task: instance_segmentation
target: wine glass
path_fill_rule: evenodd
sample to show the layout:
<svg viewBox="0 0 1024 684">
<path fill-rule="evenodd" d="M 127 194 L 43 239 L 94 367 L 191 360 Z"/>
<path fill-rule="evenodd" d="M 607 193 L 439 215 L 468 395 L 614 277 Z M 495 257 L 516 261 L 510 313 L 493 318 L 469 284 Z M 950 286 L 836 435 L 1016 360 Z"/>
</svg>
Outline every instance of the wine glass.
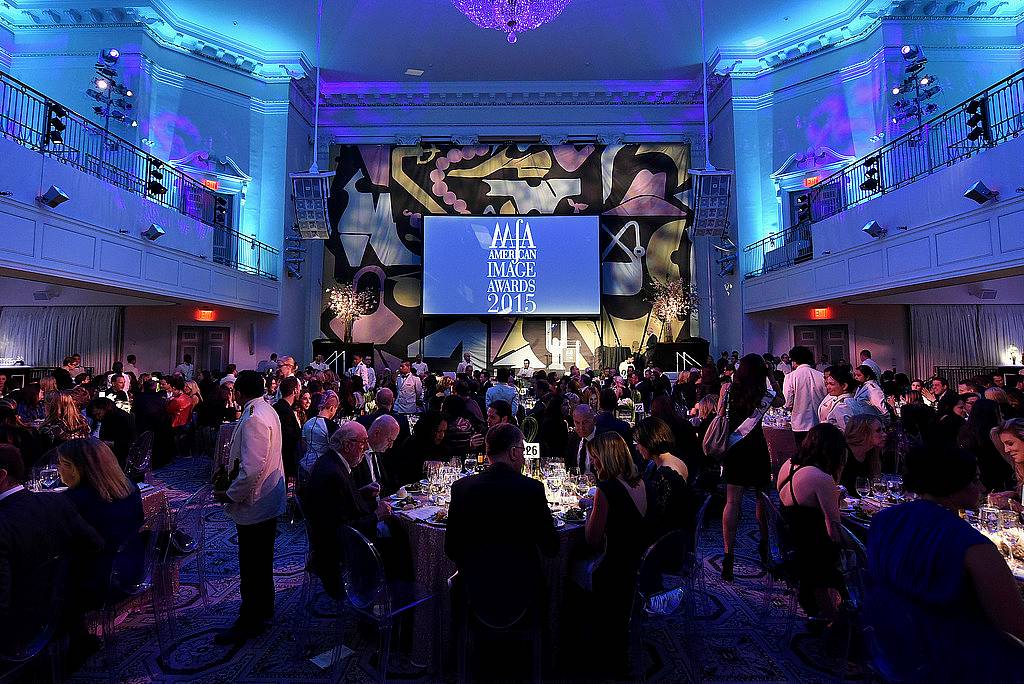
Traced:
<svg viewBox="0 0 1024 684">
<path fill-rule="evenodd" d="M 884 500 L 886 494 L 888 490 L 886 476 L 882 476 L 880 479 L 872 480 L 871 487 L 872 496 L 880 501 Z"/>
<path fill-rule="evenodd" d="M 872 483 L 870 477 L 857 477 L 855 481 L 855 490 L 860 498 L 865 498 L 872 492 Z"/>
<path fill-rule="evenodd" d="M 51 489 L 57 486 L 61 481 L 57 468 L 51 465 L 41 469 L 40 474 L 40 482 L 43 489 Z"/>
</svg>

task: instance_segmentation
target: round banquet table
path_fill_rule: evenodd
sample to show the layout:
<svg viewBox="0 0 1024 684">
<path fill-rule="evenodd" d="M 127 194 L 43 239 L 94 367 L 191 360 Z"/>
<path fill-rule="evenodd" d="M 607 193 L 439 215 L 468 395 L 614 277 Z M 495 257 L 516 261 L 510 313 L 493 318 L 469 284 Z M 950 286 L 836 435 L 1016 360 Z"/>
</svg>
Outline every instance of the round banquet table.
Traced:
<svg viewBox="0 0 1024 684">
<path fill-rule="evenodd" d="M 439 657 L 454 643 L 451 638 L 452 622 L 448 580 L 456 571 L 456 567 L 444 552 L 445 530 L 443 526 L 413 520 L 399 512 L 394 518 L 409 537 L 415 581 L 432 594 L 432 599 L 414 609 L 413 626 L 415 636 L 412 656 L 415 661 L 427 664 L 430 672 L 441 672 Z M 558 618 L 561 613 L 565 582 L 569 574 L 569 564 L 574 550 L 585 543 L 583 524 L 568 523 L 558 529 L 560 546 L 556 556 L 542 559 L 548 595 L 548 620 L 545 627 L 554 638 L 549 639 L 548 658 L 553 658 L 556 654 L 559 630 Z M 416 496 L 422 503 L 427 497 Z"/>
<path fill-rule="evenodd" d="M 767 442 L 769 453 L 771 457 L 773 477 L 777 476 L 782 464 L 796 455 L 797 449 L 793 432 L 788 428 L 776 428 L 764 426 L 763 431 Z"/>
</svg>

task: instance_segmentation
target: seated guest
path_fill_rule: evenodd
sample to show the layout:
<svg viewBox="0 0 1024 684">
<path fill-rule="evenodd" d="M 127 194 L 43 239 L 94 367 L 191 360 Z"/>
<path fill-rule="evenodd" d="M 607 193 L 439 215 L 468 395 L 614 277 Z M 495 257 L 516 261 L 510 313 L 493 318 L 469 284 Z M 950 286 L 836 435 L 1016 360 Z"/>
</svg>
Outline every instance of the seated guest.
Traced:
<svg viewBox="0 0 1024 684">
<path fill-rule="evenodd" d="M 1021 489 L 1024 484 L 1024 419 L 1010 419 L 991 431 L 992 436 L 998 440 L 1006 459 L 1010 462 L 1013 471 L 1011 488 L 1007 491 L 990 494 L 989 499 L 993 504 L 1003 509 L 1007 509 L 1022 513 Z"/>
<path fill-rule="evenodd" d="M 903 479 L 907 490 L 917 493 L 919 499 L 883 510 L 874 515 L 868 536 L 867 551 L 872 586 L 866 609 L 877 638 L 891 660 L 903 661 L 905 679 L 917 681 L 1009 681 L 1019 679 L 1024 650 L 1019 641 L 1007 639 L 1006 634 L 1024 640 L 1024 603 L 1005 560 L 992 542 L 959 516 L 959 510 L 977 508 L 981 491 L 975 459 L 967 452 L 948 449 L 913 449 L 908 455 Z"/>
<path fill-rule="evenodd" d="M 545 596 L 540 555 L 554 556 L 560 546 L 542 483 L 522 474 L 524 442 L 523 433 L 514 425 L 502 424 L 488 430 L 486 441 L 487 468 L 477 475 L 458 480 L 452 487 L 445 542 L 445 552 L 459 570 L 459 581 L 471 600 L 476 596 L 488 596 L 488 605 L 496 602 L 511 605 L 539 605 Z"/>
<path fill-rule="evenodd" d="M 280 387 L 281 398 L 272 406 L 281 420 L 282 460 L 286 477 L 293 478 L 297 475 L 298 462 L 302 455 L 300 451 L 302 442 L 302 425 L 298 420 L 292 405 L 297 401 L 301 390 L 299 380 L 294 375 L 281 380 Z"/>
<path fill-rule="evenodd" d="M 856 492 L 856 479 L 862 477 L 874 479 L 879 477 L 882 471 L 881 458 L 882 451 L 886 444 L 887 437 L 880 416 L 868 414 L 860 414 L 851 417 L 848 421 L 844 435 L 849 451 L 848 457 L 842 470 L 840 482 L 850 493 Z"/>
<path fill-rule="evenodd" d="M 854 415 L 865 413 L 875 413 L 874 409 L 869 405 L 857 400 L 854 395 L 857 389 L 857 384 L 846 366 L 833 366 L 830 373 L 825 377 L 825 385 L 827 394 L 818 409 L 819 423 L 827 422 L 837 426 L 841 431 L 845 430 L 847 421 Z"/>
<path fill-rule="evenodd" d="M 44 399 L 44 393 L 39 383 L 30 383 L 23 388 L 15 393 L 17 405 L 17 413 L 20 419 L 26 423 L 31 423 L 45 419 L 46 415 L 46 405 Z"/>
<path fill-rule="evenodd" d="M 951 445 L 955 444 L 960 431 L 965 424 L 964 409 L 965 404 L 958 394 L 947 392 L 936 404 L 935 411 L 938 418 L 937 426 L 937 439 L 944 445 Z"/>
<path fill-rule="evenodd" d="M 465 416 L 465 401 L 456 395 L 451 395 L 444 398 L 441 408 L 442 413 L 447 425 L 444 441 L 447 456 L 444 460 L 449 460 L 453 457 L 463 458 L 468 451 L 470 438 L 472 434 L 472 427 L 469 421 Z"/>
<path fill-rule="evenodd" d="M 73 577 L 80 591 L 79 597 L 92 599 L 92 604 L 82 604 L 87 610 L 97 607 L 106 595 L 114 556 L 119 547 L 137 533 L 145 520 L 140 490 L 126 476 L 110 448 L 97 438 L 68 440 L 58 448 L 58 471 L 62 480 L 68 487 L 67 495 L 84 520 L 98 532 L 104 541 L 103 551 L 86 565 L 77 567 Z"/>
<path fill-rule="evenodd" d="M 129 393 L 129 385 L 126 376 L 120 373 L 111 376 L 110 383 L 107 389 L 99 392 L 97 396 L 109 398 L 119 409 L 125 411 L 131 411 L 131 399 Z"/>
<path fill-rule="evenodd" d="M 632 435 L 632 430 L 628 423 L 618 418 L 616 414 L 618 399 L 613 389 L 606 389 L 601 391 L 599 403 L 600 409 L 595 418 L 595 427 L 597 434 L 612 431 L 620 435 L 625 443 L 631 443 Z"/>
<path fill-rule="evenodd" d="M 0 443 L 0 640 L 6 648 L 28 646 L 23 641 L 37 632 L 48 615 L 53 576 L 44 573 L 47 563 L 55 556 L 60 555 L 67 559 L 87 558 L 104 547 L 104 540 L 77 512 L 69 497 L 50 493 L 35 494 L 22 487 L 26 475 L 20 452 L 12 445 Z"/>
<path fill-rule="evenodd" d="M 639 422 L 635 431 L 637 449 L 645 464 L 643 474 L 652 497 L 649 503 L 654 530 L 652 537 L 657 538 L 668 532 L 679 529 L 692 529 L 698 506 L 695 495 L 687 483 L 689 473 L 686 464 L 673 453 L 676 449 L 672 432 L 668 424 L 659 418 L 651 416 Z M 666 397 L 661 396 L 655 402 Z"/>
<path fill-rule="evenodd" d="M 308 480 L 299 494 L 309 531 L 311 555 L 310 568 L 322 581 L 325 591 L 333 598 L 339 597 L 341 553 L 338 543 L 338 530 L 344 526 L 352 526 L 377 544 L 379 540 L 378 525 L 391 516 L 391 506 L 385 501 L 376 502 L 377 486 L 372 484 L 361 489 L 357 487 L 351 471 L 362 462 L 368 443 L 365 427 L 354 421 L 350 421 L 339 427 L 330 437 L 326 450 L 315 462 Z"/>
<path fill-rule="evenodd" d="M 380 415 L 367 430 L 369 446 L 364 459 L 352 472 L 357 485 L 361 487 L 373 483 L 379 485 L 382 495 L 389 495 L 395 492 L 402 483 L 396 483 L 390 476 L 390 462 L 396 457 L 393 448 L 401 429 L 396 418 L 389 415 Z"/>
<path fill-rule="evenodd" d="M 391 461 L 392 476 L 398 484 L 414 483 L 424 477 L 424 462 L 429 461 L 445 461 L 449 459 L 444 443 L 448 423 L 439 412 L 429 411 L 422 414 L 415 426 L 412 435 L 396 454 L 397 458 Z"/>
<path fill-rule="evenodd" d="M 35 465 L 42 453 L 37 434 L 21 421 L 17 413 L 15 404 L 10 398 L 0 400 L 0 444 L 9 444 L 18 448 L 21 453 L 26 468 L 30 470 Z"/>
<path fill-rule="evenodd" d="M 121 467 L 125 467 L 130 449 L 137 436 L 134 419 L 132 415 L 117 407 L 111 399 L 104 397 L 99 397 L 90 402 L 88 411 L 94 422 L 92 434 L 100 440 L 109 444 Z"/>
<path fill-rule="evenodd" d="M 837 482 L 846 460 L 847 446 L 843 435 L 836 426 L 825 423 L 811 428 L 796 455 L 782 465 L 777 480 L 777 487 L 782 505 L 781 513 L 789 528 L 795 553 L 793 565 L 800 584 L 799 593 L 800 602 L 808 616 L 830 621 L 837 617 L 837 597 L 831 592 L 844 586 L 838 567 L 839 545 L 842 541 Z"/>
<path fill-rule="evenodd" d="M 67 440 L 83 438 L 90 436 L 90 426 L 83 416 L 71 392 L 60 391 L 53 394 L 47 404 L 47 416 L 40 428 L 40 434 L 47 448 L 55 447 Z"/>
<path fill-rule="evenodd" d="M 885 399 L 885 394 L 870 365 L 860 365 L 852 370 L 853 377 L 859 385 L 854 396 L 859 401 L 872 407 L 880 414 L 888 414 Z"/>
<path fill-rule="evenodd" d="M 694 475 L 703 468 L 704 455 L 702 445 L 698 440 L 696 430 L 690 422 L 680 417 L 670 397 L 666 396 L 659 396 L 653 400 L 650 415 L 659 418 L 668 426 L 672 433 L 674 443 L 673 454 L 689 466 L 689 471 Z"/>
<path fill-rule="evenodd" d="M 711 422 L 717 414 L 718 396 L 707 395 L 698 401 L 695 416 L 697 423 L 695 427 L 698 439 L 701 445 Z M 700 450 L 703 452 L 703 445 Z"/>
<path fill-rule="evenodd" d="M 400 446 L 408 439 L 410 432 L 408 418 L 406 414 L 394 412 L 395 393 L 387 387 L 383 387 L 375 394 L 376 410 L 356 419 L 368 430 L 375 420 L 383 415 L 390 415 L 395 418 L 399 426 L 399 434 L 394 443 Z"/>
<path fill-rule="evenodd" d="M 592 409 L 586 404 L 580 404 L 573 412 L 573 419 L 574 431 L 569 440 L 566 456 L 566 468 L 579 468 L 581 473 L 592 473 L 593 469 L 587 446 L 596 436 L 595 415 Z"/>
<path fill-rule="evenodd" d="M 978 462 L 980 479 L 986 492 L 1003 492 L 1014 488 L 1015 480 L 1012 465 L 1002 456 L 990 434 L 1003 423 L 997 402 L 985 399 L 978 399 L 974 404 L 965 425 L 960 430 L 957 443 L 959 448 L 969 451 Z"/>
<path fill-rule="evenodd" d="M 649 507 L 652 496 L 648 485 L 638 472 L 626 442 L 613 430 L 595 436 L 587 445 L 588 456 L 592 460 L 597 486 L 590 515 L 586 523 L 585 538 L 593 549 L 604 549 L 604 557 L 593 572 L 592 585 L 599 614 L 594 618 L 598 624 L 593 652 L 602 660 L 603 669 L 613 676 L 623 674 L 627 669 L 628 624 L 636 575 L 642 555 L 653 539 Z"/>
<path fill-rule="evenodd" d="M 318 457 L 327 451 L 330 437 L 337 430 L 338 426 L 334 419 L 341 401 L 335 392 L 328 390 L 321 401 L 320 409 L 316 415 L 308 419 L 302 428 L 302 441 L 305 445 L 305 453 L 300 462 L 300 469 L 306 473 L 311 472 Z"/>
<path fill-rule="evenodd" d="M 545 458 L 553 458 L 564 459 L 568 446 L 568 430 L 563 413 L 563 406 L 566 402 L 561 396 L 554 396 L 547 404 L 540 421 L 536 439 L 540 446 L 540 457 Z"/>
<path fill-rule="evenodd" d="M 495 400 L 487 409 L 485 431 L 482 433 L 475 434 L 471 437 L 470 444 L 470 449 L 484 449 L 486 431 L 500 424 L 516 424 L 511 411 L 511 405 L 503 400 Z"/>
</svg>

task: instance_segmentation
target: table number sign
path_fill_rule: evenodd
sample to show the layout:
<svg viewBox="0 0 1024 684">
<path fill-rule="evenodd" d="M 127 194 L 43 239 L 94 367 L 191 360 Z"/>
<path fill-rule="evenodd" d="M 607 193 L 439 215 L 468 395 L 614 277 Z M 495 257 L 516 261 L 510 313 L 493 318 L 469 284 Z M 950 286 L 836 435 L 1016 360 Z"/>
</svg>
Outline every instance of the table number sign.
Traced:
<svg viewBox="0 0 1024 684">
<path fill-rule="evenodd" d="M 540 457 L 540 447 L 539 443 L 527 442 L 524 445 L 524 459 L 536 459 Z"/>
</svg>

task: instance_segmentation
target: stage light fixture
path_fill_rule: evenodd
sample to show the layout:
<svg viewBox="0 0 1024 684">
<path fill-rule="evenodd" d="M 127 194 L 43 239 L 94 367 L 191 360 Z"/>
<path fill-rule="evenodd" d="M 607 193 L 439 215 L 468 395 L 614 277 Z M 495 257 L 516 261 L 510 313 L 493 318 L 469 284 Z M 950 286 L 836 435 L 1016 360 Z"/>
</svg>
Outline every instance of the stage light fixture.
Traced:
<svg viewBox="0 0 1024 684">
<path fill-rule="evenodd" d="M 921 53 L 920 46 L 907 44 L 901 47 L 901 54 L 905 60 L 910 61 L 918 58 Z"/>
<path fill-rule="evenodd" d="M 968 188 L 964 195 L 964 197 L 973 201 L 980 205 L 983 205 L 990 201 L 998 200 L 999 192 L 988 188 L 982 181 L 978 181 Z"/>
<path fill-rule="evenodd" d="M 105 49 L 101 52 L 101 58 L 103 62 L 109 65 L 116 64 L 120 56 L 119 50 L 115 48 L 111 48 Z"/>
<path fill-rule="evenodd" d="M 55 208 L 70 199 L 58 186 L 51 185 L 46 193 L 37 197 L 36 200 L 40 203 L 48 207 Z"/>
<path fill-rule="evenodd" d="M 128 97 L 132 97 L 134 96 L 134 92 L 132 90 L 128 89 L 129 90 L 126 90 L 124 94 Z"/>
<path fill-rule="evenodd" d="M 965 106 L 965 113 L 970 114 L 966 122 L 970 130 L 968 131 L 967 140 L 975 142 L 982 138 L 985 144 L 990 144 L 992 140 L 992 133 L 990 121 L 989 102 L 987 97 L 980 97 L 972 100 Z"/>
<path fill-rule="evenodd" d="M 900 87 L 896 85 L 891 91 L 892 95 L 898 95 L 902 92 Z"/>
<path fill-rule="evenodd" d="M 49 111 L 48 122 L 48 126 L 44 142 L 47 146 L 52 143 L 63 144 L 63 133 L 66 129 L 66 125 L 62 120 L 68 113 L 66 109 L 58 104 L 50 102 L 46 105 Z"/>
<path fill-rule="evenodd" d="M 214 224 L 223 226 L 227 225 L 227 199 L 220 195 L 216 195 L 214 202 L 214 207 L 213 220 Z"/>
<path fill-rule="evenodd" d="M 796 197 L 796 213 L 797 223 L 800 224 L 811 221 L 812 217 L 810 197 L 810 193 L 804 193 Z"/>
<path fill-rule="evenodd" d="M 165 231 L 162 227 L 155 223 L 152 223 L 146 230 L 141 233 L 141 237 L 142 237 L 150 241 L 154 241 L 165 235 Z"/>
<path fill-rule="evenodd" d="M 110 84 L 108 80 L 104 78 L 96 78 L 93 80 L 93 84 L 99 91 L 104 91 L 108 89 Z"/>
<path fill-rule="evenodd" d="M 878 190 L 881 186 L 880 179 L 880 157 L 875 156 L 867 158 L 863 165 L 865 176 L 865 180 L 861 183 L 859 187 L 862 191 L 871 192 Z"/>
<path fill-rule="evenodd" d="M 139 124 L 138 125 L 138 121 L 133 119 L 130 124 L 132 128 L 137 128 Z"/>
<path fill-rule="evenodd" d="M 151 194 L 161 196 L 167 193 L 167 188 L 160 182 L 165 177 L 161 171 L 163 164 L 160 160 L 153 160 L 151 163 L 151 168 L 149 172 L 149 181 L 146 187 Z"/>
<path fill-rule="evenodd" d="M 866 224 L 861 230 L 869 236 L 876 239 L 881 238 L 886 236 L 888 231 L 876 221 L 872 220 Z"/>
</svg>

